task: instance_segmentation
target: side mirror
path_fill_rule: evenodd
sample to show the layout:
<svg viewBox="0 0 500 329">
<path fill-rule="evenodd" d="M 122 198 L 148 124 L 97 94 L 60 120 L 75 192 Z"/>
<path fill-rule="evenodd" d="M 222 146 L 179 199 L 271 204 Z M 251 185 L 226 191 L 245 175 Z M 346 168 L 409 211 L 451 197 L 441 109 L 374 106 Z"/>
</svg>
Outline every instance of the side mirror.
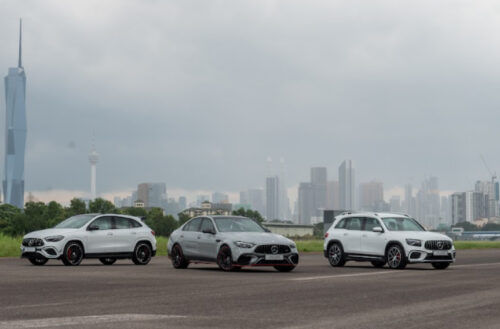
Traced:
<svg viewBox="0 0 500 329">
<path fill-rule="evenodd" d="M 205 229 L 201 231 L 203 232 L 201 233 L 206 233 L 215 235 L 217 233 L 212 229 Z"/>
<path fill-rule="evenodd" d="M 99 230 L 99 227 L 96 225 L 92 225 L 92 224 L 88 226 L 87 230 L 92 231 Z"/>
<path fill-rule="evenodd" d="M 267 229 L 269 228 L 264 228 L 265 232 L 270 233 L 271 233 L 271 230 Z"/>
<path fill-rule="evenodd" d="M 383 229 L 379 226 L 377 227 L 373 227 L 372 231 L 378 233 L 383 233 Z"/>
</svg>

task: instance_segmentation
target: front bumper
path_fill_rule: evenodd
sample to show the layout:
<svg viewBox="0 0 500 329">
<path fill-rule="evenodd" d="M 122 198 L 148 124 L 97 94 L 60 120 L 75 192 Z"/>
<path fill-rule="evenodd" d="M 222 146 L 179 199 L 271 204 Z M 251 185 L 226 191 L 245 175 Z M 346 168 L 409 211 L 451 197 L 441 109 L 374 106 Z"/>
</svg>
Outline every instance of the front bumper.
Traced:
<svg viewBox="0 0 500 329">
<path fill-rule="evenodd" d="M 21 258 L 29 258 L 37 256 L 41 256 L 50 259 L 56 259 L 60 257 L 63 251 L 63 246 L 59 246 L 58 244 L 50 245 L 45 245 L 37 247 L 31 247 L 21 246 Z"/>
<path fill-rule="evenodd" d="M 294 266 L 298 265 L 299 259 L 299 254 L 295 252 L 290 252 L 290 253 L 271 255 L 272 254 L 249 253 L 244 253 L 239 256 L 236 261 L 235 265 L 242 266 Z M 274 258 L 276 259 L 269 259 Z"/>
<path fill-rule="evenodd" d="M 409 263 L 424 263 L 443 262 L 447 262 L 451 263 L 455 262 L 456 254 L 456 250 L 452 249 L 448 250 L 437 250 L 417 249 L 413 249 L 408 251 L 407 255 L 407 259 Z"/>
</svg>

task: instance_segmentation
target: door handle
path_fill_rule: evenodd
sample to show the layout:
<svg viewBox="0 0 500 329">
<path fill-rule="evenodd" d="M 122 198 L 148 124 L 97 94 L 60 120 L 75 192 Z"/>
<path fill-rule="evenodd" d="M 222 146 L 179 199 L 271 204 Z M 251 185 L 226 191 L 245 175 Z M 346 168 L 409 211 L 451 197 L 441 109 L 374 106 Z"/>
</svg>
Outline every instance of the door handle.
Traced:
<svg viewBox="0 0 500 329">
<path fill-rule="evenodd" d="M 114 233 L 110 232 L 106 234 L 109 236 L 112 236 L 113 234 Z"/>
<path fill-rule="evenodd" d="M 363 234 L 362 237 L 367 237 L 367 235 L 365 234 Z"/>
<path fill-rule="evenodd" d="M 198 235 L 197 239 L 201 239 L 200 235 L 199 237 Z"/>
<path fill-rule="evenodd" d="M 184 238 L 184 236 L 182 235 L 180 235 L 180 238 Z"/>
<path fill-rule="evenodd" d="M 344 233 L 344 236 L 347 236 L 348 234 L 349 233 Z"/>
<path fill-rule="evenodd" d="M 136 235 L 137 233 L 138 232 L 133 232 L 130 234 Z"/>
</svg>

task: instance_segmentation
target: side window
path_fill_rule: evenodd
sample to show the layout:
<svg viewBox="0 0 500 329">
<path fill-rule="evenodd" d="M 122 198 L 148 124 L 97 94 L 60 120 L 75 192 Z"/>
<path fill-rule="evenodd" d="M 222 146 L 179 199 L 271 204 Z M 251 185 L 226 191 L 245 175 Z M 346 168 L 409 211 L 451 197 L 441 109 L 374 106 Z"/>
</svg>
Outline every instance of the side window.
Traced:
<svg viewBox="0 0 500 329">
<path fill-rule="evenodd" d="M 103 216 L 105 217 L 100 217 L 93 221 L 90 225 L 95 226 L 97 226 L 99 230 L 108 230 L 112 228 L 112 218 L 108 216 Z"/>
<path fill-rule="evenodd" d="M 188 231 L 192 231 L 196 232 L 199 231 L 200 223 L 202 218 L 193 218 L 189 223 L 189 227 L 185 230 Z"/>
<path fill-rule="evenodd" d="M 200 230 L 202 232 L 207 229 L 212 230 L 214 233 L 215 231 L 215 229 L 213 225 L 211 220 L 208 218 L 203 218 L 203 219 Z"/>
<path fill-rule="evenodd" d="M 132 227 L 132 223 L 131 222 L 128 218 L 118 217 L 114 217 L 115 227 L 115 229 L 128 229 Z"/>
<path fill-rule="evenodd" d="M 381 226 L 378 221 L 377 219 L 373 218 L 365 218 L 364 221 L 364 231 L 372 231 L 374 227 L 379 227 Z"/>
<path fill-rule="evenodd" d="M 354 218 L 349 218 L 347 222 L 346 229 L 349 230 L 361 230 L 361 220 L 360 218 L 352 217 Z"/>
<path fill-rule="evenodd" d="M 130 222 L 131 223 L 131 227 L 136 228 L 142 227 L 142 224 L 137 221 L 132 219 L 128 219 Z"/>
<path fill-rule="evenodd" d="M 335 227 L 337 229 L 345 229 L 347 221 L 347 218 L 345 218 L 341 220 L 340 221 Z"/>
</svg>

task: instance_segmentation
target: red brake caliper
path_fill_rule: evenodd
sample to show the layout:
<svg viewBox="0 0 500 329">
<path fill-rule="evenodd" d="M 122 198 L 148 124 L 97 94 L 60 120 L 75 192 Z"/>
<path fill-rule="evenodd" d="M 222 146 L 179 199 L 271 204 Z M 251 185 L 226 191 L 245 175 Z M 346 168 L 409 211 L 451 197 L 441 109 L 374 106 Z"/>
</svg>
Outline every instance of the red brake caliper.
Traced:
<svg viewBox="0 0 500 329">
<path fill-rule="evenodd" d="M 67 254 L 69 260 L 70 258 L 71 260 L 71 248 L 69 248 L 68 251 L 68 256 Z"/>
</svg>

